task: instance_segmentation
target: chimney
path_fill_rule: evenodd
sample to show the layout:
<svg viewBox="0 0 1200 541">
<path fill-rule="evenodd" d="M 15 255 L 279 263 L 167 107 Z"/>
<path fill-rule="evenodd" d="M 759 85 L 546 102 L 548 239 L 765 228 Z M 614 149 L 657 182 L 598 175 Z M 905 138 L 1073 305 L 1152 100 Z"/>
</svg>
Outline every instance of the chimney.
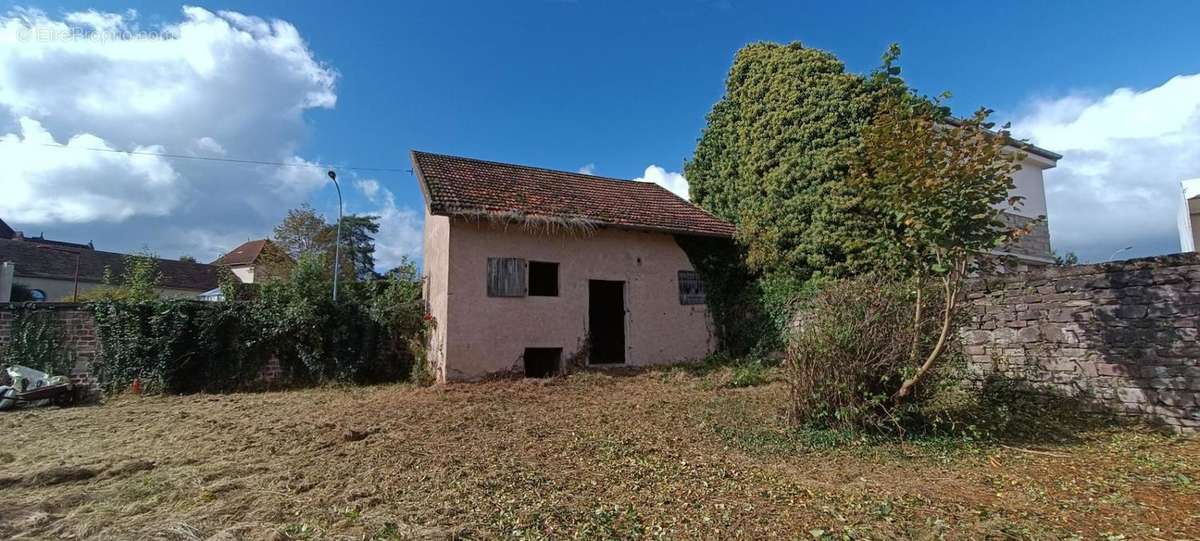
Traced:
<svg viewBox="0 0 1200 541">
<path fill-rule="evenodd" d="M 13 278 L 15 270 L 15 263 L 9 262 L 0 263 L 0 303 L 6 303 L 11 301 L 11 291 L 13 283 Z"/>
</svg>

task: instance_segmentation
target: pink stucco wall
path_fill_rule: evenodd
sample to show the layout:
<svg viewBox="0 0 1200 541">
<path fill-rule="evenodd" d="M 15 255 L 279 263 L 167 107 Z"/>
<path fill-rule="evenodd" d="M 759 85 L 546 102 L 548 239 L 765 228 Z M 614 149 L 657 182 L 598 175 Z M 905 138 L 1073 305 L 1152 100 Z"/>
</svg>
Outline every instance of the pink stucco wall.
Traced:
<svg viewBox="0 0 1200 541">
<path fill-rule="evenodd" d="M 430 346 L 439 352 L 431 356 L 440 381 L 470 380 L 494 373 L 522 370 L 525 347 L 562 347 L 565 360 L 584 347 L 588 326 L 588 279 L 625 281 L 625 308 L 626 366 L 638 366 L 698 359 L 710 354 L 715 344 L 710 320 L 704 305 L 680 305 L 677 272 L 694 268 L 671 235 L 602 228 L 586 236 L 535 234 L 514 226 L 508 227 L 433 216 L 426 219 L 425 262 L 429 283 L 431 311 L 439 326 Z M 487 258 L 512 257 L 559 263 L 559 297 L 487 297 Z"/>
<path fill-rule="evenodd" d="M 431 333 L 427 351 L 427 359 L 438 381 L 445 381 L 446 328 L 448 305 L 448 261 L 450 230 L 449 218 L 445 216 L 435 216 L 427 213 L 424 222 L 424 243 L 423 266 L 424 284 L 429 313 L 433 318 L 435 323 Z"/>
</svg>

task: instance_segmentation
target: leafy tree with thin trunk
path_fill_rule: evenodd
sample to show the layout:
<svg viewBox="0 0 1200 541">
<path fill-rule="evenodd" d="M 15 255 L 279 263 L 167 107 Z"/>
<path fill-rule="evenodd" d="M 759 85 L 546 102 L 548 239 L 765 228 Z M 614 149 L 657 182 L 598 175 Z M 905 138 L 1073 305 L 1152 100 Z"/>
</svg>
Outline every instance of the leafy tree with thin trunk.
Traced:
<svg viewBox="0 0 1200 541">
<path fill-rule="evenodd" d="M 289 210 L 287 216 L 274 230 L 274 242 L 284 249 L 297 262 L 305 255 L 323 257 L 332 263 L 337 235 L 337 223 L 327 223 L 325 218 L 306 203 L 299 208 Z M 340 277 L 363 281 L 374 277 L 375 251 L 374 237 L 379 231 L 378 216 L 370 215 L 349 214 L 342 217 Z M 280 276 L 290 270 L 289 265 Z"/>
<path fill-rule="evenodd" d="M 912 367 L 892 397 L 898 402 L 906 398 L 940 361 L 956 330 L 956 318 L 960 310 L 963 283 L 970 273 L 989 262 L 991 251 L 1028 233 L 1028 227 L 1012 228 L 1002 220 L 1005 211 L 1019 207 L 1023 198 L 1009 195 L 1022 155 L 1015 148 L 1006 126 L 996 132 L 988 121 L 990 111 L 982 108 L 968 119 L 956 120 L 945 115 L 940 103 L 896 100 L 889 102 L 863 133 L 863 151 L 852 164 L 847 184 L 855 195 L 853 206 L 860 215 L 873 217 L 877 228 L 860 244 L 870 247 L 862 255 L 878 262 L 880 250 L 888 253 L 889 268 L 881 269 L 891 275 L 910 280 L 915 292 L 913 320 L 914 330 L 910 356 Z M 929 319 L 936 323 L 931 335 L 921 328 Z M 936 310 L 937 318 L 929 318 L 925 310 Z M 930 286 L 937 289 L 937 295 L 925 294 Z M 931 295 L 940 306 L 929 306 Z"/>
<path fill-rule="evenodd" d="M 327 241 L 323 238 L 323 234 L 329 226 L 324 217 L 307 204 L 298 208 L 289 210 L 282 222 L 274 228 L 274 240 L 281 247 L 295 260 L 299 260 L 302 254 L 323 252 L 332 246 L 332 237 Z"/>
</svg>

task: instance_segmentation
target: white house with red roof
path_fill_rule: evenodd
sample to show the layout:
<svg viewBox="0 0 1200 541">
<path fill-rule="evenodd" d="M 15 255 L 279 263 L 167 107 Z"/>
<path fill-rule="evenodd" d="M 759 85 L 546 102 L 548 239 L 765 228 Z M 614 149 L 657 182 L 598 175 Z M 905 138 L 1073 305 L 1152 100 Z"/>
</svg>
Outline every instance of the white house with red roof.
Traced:
<svg viewBox="0 0 1200 541">
<path fill-rule="evenodd" d="M 270 277 L 278 275 L 281 270 L 285 270 L 293 264 L 293 260 L 284 250 L 269 239 L 258 239 L 245 242 L 212 262 L 214 266 L 227 268 L 243 283 L 261 283 Z"/>
</svg>

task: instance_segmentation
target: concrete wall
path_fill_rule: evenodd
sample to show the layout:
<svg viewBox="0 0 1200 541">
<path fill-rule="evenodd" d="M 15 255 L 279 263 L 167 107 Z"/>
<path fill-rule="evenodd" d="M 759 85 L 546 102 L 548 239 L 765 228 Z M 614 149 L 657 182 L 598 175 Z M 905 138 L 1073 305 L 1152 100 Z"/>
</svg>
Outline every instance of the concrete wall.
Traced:
<svg viewBox="0 0 1200 541">
<path fill-rule="evenodd" d="M 435 323 L 430 335 L 427 352 L 427 358 L 437 379 L 441 381 L 446 381 L 446 331 L 448 323 L 448 297 L 450 230 L 449 218 L 445 216 L 435 216 L 427 213 L 424 222 L 424 236 L 423 273 L 427 313 L 433 317 Z"/>
<path fill-rule="evenodd" d="M 686 255 L 670 235 L 601 228 L 590 235 L 540 234 L 527 232 L 516 226 L 507 227 L 459 220 L 426 222 L 426 267 L 430 275 L 431 305 L 442 333 L 434 341 L 444 343 L 444 364 L 438 378 L 443 381 L 472 379 L 495 373 L 520 372 L 523 368 L 523 354 L 526 347 L 562 348 L 566 360 L 585 349 L 588 332 L 588 283 L 589 279 L 625 281 L 625 307 L 626 365 L 639 366 L 702 358 L 716 346 L 705 305 L 680 305 L 677 272 L 694 270 Z M 487 261 L 489 257 L 511 257 L 559 263 L 559 297 L 487 297 Z M 443 295 L 437 274 L 446 257 L 446 290 Z M 448 224 L 448 253 L 442 254 L 438 245 Z M 445 298 L 446 314 L 438 318 L 441 298 Z"/>
<path fill-rule="evenodd" d="M 231 266 L 230 269 L 233 274 L 243 283 L 255 283 L 255 269 L 253 265 L 243 265 L 239 266 Z"/>
<path fill-rule="evenodd" d="M 1013 176 L 1014 188 L 1010 194 L 1025 197 L 1020 208 L 1015 211 L 1016 214 L 1031 218 L 1047 215 L 1047 208 L 1044 185 L 1044 178 L 1043 171 L 1055 166 L 1054 162 L 1036 155 L 1027 154 L 1025 159 L 1021 163 L 1021 168 Z"/>
<path fill-rule="evenodd" d="M 1026 153 L 1026 157 L 1021 163 L 1021 167 L 1013 176 L 1014 187 L 1009 194 L 1024 197 L 1021 207 L 1014 210 L 1007 210 L 1007 205 L 1000 205 L 1008 211 L 1004 219 L 1010 226 L 1015 225 L 1019 226 L 1040 218 L 1041 222 L 1033 226 L 1031 234 L 1024 237 L 1016 244 L 1003 247 L 999 252 L 1017 256 L 1025 263 L 1031 265 L 1050 264 L 1053 260 L 1048 224 L 1046 219 L 1047 208 L 1044 184 L 1044 170 L 1055 167 L 1055 162 L 1039 156 Z"/>
<path fill-rule="evenodd" d="M 1105 264 L 1045 269 L 981 279 L 972 283 L 967 295 L 973 317 L 962 334 L 972 376 L 982 378 L 993 374 L 1026 381 L 1068 395 L 1086 398 L 1095 408 L 1160 422 L 1182 431 L 1194 431 L 1200 428 L 1200 254 L 1180 254 Z"/>
<path fill-rule="evenodd" d="M 91 366 L 99 351 L 99 343 L 97 338 L 94 319 L 91 313 L 79 305 L 71 303 L 37 303 L 37 310 L 50 312 L 58 321 L 62 332 L 62 346 L 74 355 L 75 365 L 69 377 L 77 384 L 95 388 L 96 382 L 91 373 Z M 24 303 L 0 304 L 0 365 L 7 365 L 9 361 L 7 352 L 13 322 L 19 312 L 25 310 Z"/>
</svg>

